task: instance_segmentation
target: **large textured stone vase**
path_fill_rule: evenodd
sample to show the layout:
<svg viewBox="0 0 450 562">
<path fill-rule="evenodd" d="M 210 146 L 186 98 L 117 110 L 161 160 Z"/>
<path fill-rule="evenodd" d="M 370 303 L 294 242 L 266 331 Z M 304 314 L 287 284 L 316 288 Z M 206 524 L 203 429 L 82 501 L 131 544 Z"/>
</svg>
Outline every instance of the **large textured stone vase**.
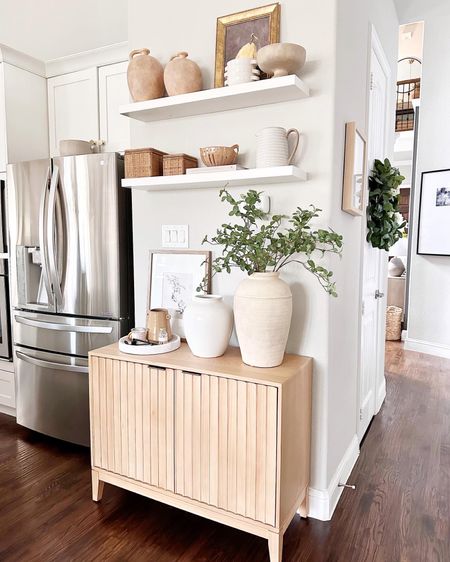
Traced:
<svg viewBox="0 0 450 562">
<path fill-rule="evenodd" d="M 128 85 L 133 101 L 143 101 L 160 98 L 164 96 L 164 87 L 163 68 L 160 62 L 155 58 L 150 55 L 150 50 L 145 48 L 131 51 L 129 58 L 129 62 L 127 72 L 127 77 Z"/>
<path fill-rule="evenodd" d="M 289 285 L 279 278 L 279 273 L 266 272 L 264 273 L 254 273 L 242 281 L 238 287 L 234 299 L 234 311 L 236 331 L 241 351 L 242 359 L 246 364 L 257 367 L 275 367 L 282 363 L 289 333 L 292 313 L 292 295 Z"/>
<path fill-rule="evenodd" d="M 183 318 L 186 339 L 192 353 L 197 356 L 209 358 L 221 356 L 227 349 L 232 331 L 233 325 L 233 314 L 231 309 L 223 300 L 222 296 L 218 295 L 196 295 L 192 300 L 184 311 Z"/>
</svg>

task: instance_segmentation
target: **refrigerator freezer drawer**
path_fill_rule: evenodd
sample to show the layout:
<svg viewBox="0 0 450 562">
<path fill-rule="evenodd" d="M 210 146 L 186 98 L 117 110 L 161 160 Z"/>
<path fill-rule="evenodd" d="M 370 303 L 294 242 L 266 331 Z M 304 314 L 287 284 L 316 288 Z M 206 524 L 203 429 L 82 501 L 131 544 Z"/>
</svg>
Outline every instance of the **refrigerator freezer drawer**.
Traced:
<svg viewBox="0 0 450 562">
<path fill-rule="evenodd" d="M 16 406 L 17 420 L 19 424 L 44 434 L 77 444 L 89 446 L 89 418 L 88 363 L 87 359 L 71 357 L 59 354 L 30 350 L 25 348 L 15 347 L 15 359 L 17 390 Z"/>
<path fill-rule="evenodd" d="M 126 321 L 113 321 L 78 318 L 21 311 L 13 311 L 14 329 L 14 338 L 15 344 L 48 351 L 79 356 L 86 356 L 90 350 L 110 344 L 117 340 L 128 331 L 129 327 Z"/>
</svg>

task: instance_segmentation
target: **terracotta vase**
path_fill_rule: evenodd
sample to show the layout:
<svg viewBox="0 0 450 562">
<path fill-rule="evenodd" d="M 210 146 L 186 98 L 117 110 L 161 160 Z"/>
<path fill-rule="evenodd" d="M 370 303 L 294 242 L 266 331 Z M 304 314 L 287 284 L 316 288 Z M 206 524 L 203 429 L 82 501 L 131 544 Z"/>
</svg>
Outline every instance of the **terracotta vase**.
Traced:
<svg viewBox="0 0 450 562">
<path fill-rule="evenodd" d="M 234 299 L 234 311 L 236 331 L 244 363 L 257 367 L 275 367 L 282 363 L 289 333 L 292 313 L 292 295 L 289 285 L 279 278 L 279 273 L 269 272 L 255 273 L 243 280 L 238 287 Z"/>
<path fill-rule="evenodd" d="M 233 326 L 233 315 L 230 307 L 224 303 L 222 296 L 216 295 L 196 295 L 192 300 L 185 310 L 183 316 L 186 340 L 193 354 L 199 357 L 217 357 L 223 355 L 228 346 Z"/>
<path fill-rule="evenodd" d="M 164 96 L 164 89 L 163 68 L 160 62 L 155 58 L 150 55 L 150 50 L 145 48 L 132 51 L 129 56 L 129 62 L 127 72 L 128 85 L 132 98 L 136 102 L 160 98 Z"/>
<path fill-rule="evenodd" d="M 193 92 L 201 90 L 203 85 L 202 75 L 198 64 L 188 58 L 188 52 L 179 52 L 170 59 L 164 70 L 164 82 L 168 95 L 171 96 Z"/>
</svg>

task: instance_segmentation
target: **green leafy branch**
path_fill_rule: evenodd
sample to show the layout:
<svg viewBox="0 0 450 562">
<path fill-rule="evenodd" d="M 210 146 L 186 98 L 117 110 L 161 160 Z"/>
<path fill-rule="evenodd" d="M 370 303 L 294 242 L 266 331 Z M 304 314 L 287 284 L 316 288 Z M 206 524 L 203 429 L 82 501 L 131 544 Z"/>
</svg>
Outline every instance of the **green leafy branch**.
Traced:
<svg viewBox="0 0 450 562">
<path fill-rule="evenodd" d="M 205 236 L 202 243 L 223 247 L 222 254 L 212 261 L 212 275 L 223 272 L 231 273 L 231 267 L 236 266 L 250 275 L 255 272 L 278 271 L 289 264 L 296 263 L 301 265 L 316 277 L 320 284 L 330 295 L 337 296 L 335 284 L 332 280 L 333 273 L 315 262 L 329 253 L 341 255 L 342 249 L 342 236 L 331 229 L 312 229 L 310 222 L 320 214 L 321 210 L 312 205 L 307 209 L 297 208 L 291 216 L 265 213 L 259 208 L 261 192 L 251 190 L 235 199 L 225 188 L 220 191 L 221 201 L 231 205 L 229 216 L 237 218 L 240 222 L 233 224 L 223 223 L 212 238 Z M 197 290 L 202 290 L 206 285 L 206 278 Z"/>
</svg>

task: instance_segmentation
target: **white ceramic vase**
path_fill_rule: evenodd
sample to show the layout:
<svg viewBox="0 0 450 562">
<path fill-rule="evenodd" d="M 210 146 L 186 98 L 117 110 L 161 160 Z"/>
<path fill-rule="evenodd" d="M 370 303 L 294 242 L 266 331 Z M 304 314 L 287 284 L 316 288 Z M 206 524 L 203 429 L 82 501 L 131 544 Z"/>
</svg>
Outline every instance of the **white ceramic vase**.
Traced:
<svg viewBox="0 0 450 562">
<path fill-rule="evenodd" d="M 236 331 L 241 351 L 242 359 L 246 364 L 257 367 L 275 367 L 282 363 L 289 333 L 292 313 L 292 295 L 289 285 L 279 278 L 279 273 L 267 272 L 253 274 L 241 282 L 237 289 L 234 299 L 234 311 Z"/>
<path fill-rule="evenodd" d="M 221 356 L 226 350 L 231 336 L 233 325 L 233 314 L 231 309 L 223 300 L 222 296 L 216 295 L 196 295 L 192 300 L 185 310 L 183 315 L 185 334 L 186 339 L 192 353 L 199 357 L 211 358 Z"/>
</svg>

